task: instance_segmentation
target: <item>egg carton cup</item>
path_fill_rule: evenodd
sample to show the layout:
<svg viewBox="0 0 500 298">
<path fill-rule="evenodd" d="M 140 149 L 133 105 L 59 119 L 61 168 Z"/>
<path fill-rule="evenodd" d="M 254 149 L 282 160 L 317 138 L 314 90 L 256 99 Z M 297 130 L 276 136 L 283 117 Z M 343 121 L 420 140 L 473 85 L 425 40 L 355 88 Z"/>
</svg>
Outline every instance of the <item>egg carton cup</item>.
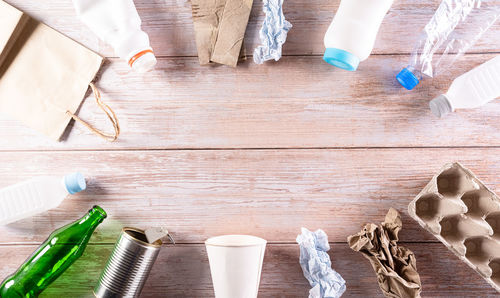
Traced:
<svg viewBox="0 0 500 298">
<path fill-rule="evenodd" d="M 439 173 L 434 176 L 431 180 L 409 205 L 408 209 L 410 216 L 416 220 L 421 226 L 431 233 L 462 260 L 477 272 L 495 289 L 500 293 L 500 198 L 483 184 L 474 174 L 459 163 L 446 164 Z"/>
</svg>

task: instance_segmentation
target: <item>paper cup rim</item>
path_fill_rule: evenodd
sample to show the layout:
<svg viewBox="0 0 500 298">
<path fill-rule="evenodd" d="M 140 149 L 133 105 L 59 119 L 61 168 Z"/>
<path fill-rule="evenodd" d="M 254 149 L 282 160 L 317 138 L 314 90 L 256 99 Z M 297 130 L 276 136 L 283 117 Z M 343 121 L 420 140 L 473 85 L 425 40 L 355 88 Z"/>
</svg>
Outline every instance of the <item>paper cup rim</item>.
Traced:
<svg viewBox="0 0 500 298">
<path fill-rule="evenodd" d="M 244 247 L 259 246 L 266 245 L 267 241 L 264 239 L 256 236 L 246 235 L 223 235 L 221 236 L 211 237 L 205 241 L 205 245 L 208 246 L 231 247 Z"/>
</svg>

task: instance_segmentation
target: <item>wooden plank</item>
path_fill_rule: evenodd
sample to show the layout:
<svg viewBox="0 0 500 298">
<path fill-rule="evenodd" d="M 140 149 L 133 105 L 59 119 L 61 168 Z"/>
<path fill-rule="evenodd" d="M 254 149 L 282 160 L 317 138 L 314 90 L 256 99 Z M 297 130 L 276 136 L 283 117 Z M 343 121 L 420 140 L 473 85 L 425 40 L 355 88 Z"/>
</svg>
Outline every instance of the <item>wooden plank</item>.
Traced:
<svg viewBox="0 0 500 298">
<path fill-rule="evenodd" d="M 143 22 L 143 28 L 149 35 L 156 53 L 161 56 L 197 56 L 192 22 L 190 0 L 140 0 L 135 2 Z M 323 37 L 339 5 L 340 0 L 331 1 L 327 0 L 311 0 L 306 2 L 298 0 L 287 0 L 284 6 L 284 10 L 286 17 L 294 26 L 290 32 L 283 50 L 285 55 L 322 55 L 324 51 Z M 381 26 L 373 52 L 378 54 L 397 53 L 409 53 L 424 26 L 429 20 L 438 6 L 440 1 L 427 0 L 420 1 L 406 0 L 397 0 L 393 5 Z M 105 56 L 114 56 L 113 50 L 102 42 L 76 18 L 71 1 L 55 0 L 48 2 L 33 0 L 8 0 L 8 2 L 40 19 L 53 27 Z M 247 53 L 251 54 L 256 46 L 260 43 L 258 32 L 263 21 L 262 1 L 256 0 L 250 18 L 245 40 Z M 500 44 L 500 24 L 495 24 L 476 45 L 473 50 L 481 52 L 499 50 L 498 46 L 492 46 Z"/>
<path fill-rule="evenodd" d="M 59 144 L 14 121 L 0 119 L 0 150 L 97 149 L 212 148 L 269 148 L 443 146 L 500 146 L 499 101 L 495 101 L 481 108 L 458 112 L 439 120 L 429 112 L 428 101 L 445 91 L 455 77 L 494 56 L 489 54 L 468 56 L 452 70 L 435 79 L 427 79 L 414 91 L 406 91 L 394 80 L 394 75 L 407 61 L 407 56 L 376 56 L 363 63 L 358 72 L 348 72 L 332 68 L 317 57 L 286 57 L 279 64 L 258 66 L 249 61 L 237 69 L 223 67 L 203 68 L 198 65 L 196 58 L 170 58 L 160 59 L 157 71 L 144 75 L 128 73 L 125 65 L 115 60 L 105 66 L 97 83 L 102 92 L 104 101 L 111 105 L 119 117 L 122 134 L 117 142 L 110 143 L 96 136 L 78 123 Z M 79 116 L 100 128 L 111 130 L 111 125 L 96 105 L 93 98 L 88 97 L 82 106 Z"/>
<path fill-rule="evenodd" d="M 424 82 L 417 90 L 408 93 L 395 83 L 394 74 L 405 65 L 418 32 L 434 12 L 440 1 L 397 0 L 384 21 L 371 58 L 361 64 L 358 72 L 351 73 L 332 68 L 321 61 L 324 34 L 341 0 L 286 0 L 285 15 L 294 25 L 284 49 L 284 57 L 280 62 L 258 66 L 248 60 L 235 69 L 224 67 L 200 67 L 197 61 L 189 0 L 134 0 L 160 60 L 156 71 L 143 75 L 129 72 L 123 61 L 113 58 L 105 64 L 97 82 L 105 99 L 117 112 L 123 132 L 118 142 L 110 144 L 96 137 L 76 123 L 62 143 L 55 143 L 13 121 L 0 117 L 0 188 L 37 175 L 62 175 L 77 169 L 88 176 L 88 191 L 68 198 L 58 209 L 0 228 L 0 279 L 13 272 L 51 231 L 79 217 L 95 203 L 108 210 L 109 216 L 96 232 L 84 256 L 41 297 L 89 297 L 122 226 L 146 227 L 156 225 L 167 226 L 180 245 L 164 247 L 141 297 L 213 297 L 207 256 L 202 242 L 210 236 L 233 233 L 255 234 L 269 240 L 259 297 L 306 297 L 309 287 L 298 264 L 298 246 L 293 242 L 301 226 L 324 229 L 334 243 L 331 253 L 334 268 L 348 281 L 348 290 L 344 297 L 382 297 L 369 262 L 346 246 L 346 236 L 358 232 L 364 222 L 381 222 L 389 206 L 397 208 L 403 215 L 402 241 L 415 252 L 424 287 L 423 297 L 493 297 L 499 295 L 482 279 L 406 215 L 406 206 L 444 163 L 459 160 L 494 190 L 499 188 L 499 103 L 495 102 L 476 110 L 457 113 L 442 120 L 435 119 L 428 113 L 427 102 L 448 87 L 453 78 L 492 57 L 498 51 L 500 24 L 496 24 L 473 50 L 476 54 L 468 55 L 442 77 Z M 13 4 L 105 56 L 114 57 L 113 51 L 77 20 L 70 1 L 7 0 Z M 258 32 L 263 19 L 262 2 L 255 0 L 245 42 L 249 55 L 258 43 Z M 100 127 L 108 126 L 91 98 L 86 98 L 79 115 Z M 177 150 L 177 149 L 218 149 L 261 148 L 293 148 L 289 150 Z M 326 148 L 302 151 L 296 148 Z M 454 148 L 410 148 L 423 147 L 456 147 Z"/>
<path fill-rule="evenodd" d="M 144 288 L 141 297 L 213 297 L 213 292 L 207 256 L 203 245 L 178 245 L 163 247 Z M 414 251 L 423 286 L 423 297 L 494 297 L 498 294 L 482 278 L 439 243 L 430 243 L 424 244 L 413 243 L 405 245 Z M 299 250 L 297 244 L 274 244 L 267 247 L 262 274 L 259 297 L 306 297 L 310 287 L 303 276 L 299 263 Z M 92 291 L 112 249 L 112 245 L 90 245 L 83 256 L 74 265 L 39 297 L 58 297 L 71 295 L 71 297 L 92 297 Z M 340 273 L 347 282 L 347 290 L 343 297 L 383 297 L 378 287 L 374 273 L 368 261 L 359 254 L 350 250 L 346 243 L 333 243 L 330 252 L 334 269 Z M 31 245 L 20 246 L 0 246 L 0 277 L 13 272 L 36 247 Z"/>
<path fill-rule="evenodd" d="M 141 228 L 157 225 L 166 225 L 179 243 L 201 243 L 209 237 L 221 234 L 234 233 L 256 234 L 272 242 L 293 242 L 302 226 L 311 229 L 322 228 L 327 232 L 331 241 L 344 242 L 348 235 L 357 233 L 365 222 L 382 222 L 389 207 L 394 207 L 402 213 L 404 226 L 400 237 L 405 241 L 438 241 L 407 215 L 407 206 L 443 164 L 457 160 L 476 173 L 483 182 L 494 190 L 500 189 L 499 175 L 500 149 L 373 149 L 369 150 L 266 150 L 158 151 L 84 152 L 38 152 L 0 153 L 0 174 L 2 187 L 39 175 L 62 175 L 77 170 L 88 176 L 88 189 L 80 194 L 67 198 L 60 207 L 43 214 L 0 228 L 1 243 L 38 243 L 44 240 L 51 231 L 81 216 L 94 204 L 99 204 L 110 214 L 91 241 L 99 243 L 113 243 L 123 225 Z"/>
</svg>

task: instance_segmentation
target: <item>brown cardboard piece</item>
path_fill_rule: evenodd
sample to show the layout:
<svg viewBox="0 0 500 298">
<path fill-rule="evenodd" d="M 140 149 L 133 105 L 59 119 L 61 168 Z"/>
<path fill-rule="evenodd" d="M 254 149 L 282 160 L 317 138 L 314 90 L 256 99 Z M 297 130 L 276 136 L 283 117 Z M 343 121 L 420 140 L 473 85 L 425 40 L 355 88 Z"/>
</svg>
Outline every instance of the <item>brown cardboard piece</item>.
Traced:
<svg viewBox="0 0 500 298">
<path fill-rule="evenodd" d="M 193 21 L 195 33 L 195 37 L 200 65 L 205 65 L 209 64 L 218 34 L 220 20 L 222 19 L 222 15 L 226 1 L 227 0 L 215 0 L 211 1 L 203 0 L 191 0 Z"/>
<path fill-rule="evenodd" d="M 0 112 L 15 119 L 55 140 L 59 140 L 63 134 L 68 124 L 72 118 L 83 121 L 74 115 L 83 100 L 91 82 L 96 75 L 103 61 L 102 57 L 44 24 L 28 16 L 17 9 L 0 0 Z"/>
<path fill-rule="evenodd" d="M 192 13 L 199 61 L 201 65 L 206 65 L 212 62 L 229 65 L 235 67 L 239 58 L 244 52 L 243 41 L 253 1 L 254 0 L 192 0 Z"/>
<path fill-rule="evenodd" d="M 452 163 L 444 166 L 431 180 L 409 205 L 408 209 L 410 216 L 416 220 L 421 226 L 431 233 L 462 260 L 477 272 L 493 287 L 500 292 L 500 198 L 483 184 L 472 172 L 458 163 Z"/>
<path fill-rule="evenodd" d="M 380 225 L 369 223 L 364 226 L 363 230 L 356 234 L 349 236 L 347 240 L 350 247 L 355 251 L 362 253 L 370 262 L 377 276 L 377 280 L 380 287 L 386 297 L 420 297 L 421 287 L 421 281 L 416 266 L 416 259 L 412 251 L 397 244 L 399 230 L 403 227 L 399 213 L 395 209 L 390 208 L 387 214 L 384 222 Z"/>
</svg>

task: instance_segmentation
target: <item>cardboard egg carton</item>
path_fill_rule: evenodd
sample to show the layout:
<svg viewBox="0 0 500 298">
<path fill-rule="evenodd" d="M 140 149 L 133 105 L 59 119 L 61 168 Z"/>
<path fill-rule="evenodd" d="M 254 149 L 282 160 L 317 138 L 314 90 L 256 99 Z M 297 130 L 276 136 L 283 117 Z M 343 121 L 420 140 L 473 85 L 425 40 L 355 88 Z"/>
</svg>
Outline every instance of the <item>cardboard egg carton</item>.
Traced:
<svg viewBox="0 0 500 298">
<path fill-rule="evenodd" d="M 410 204 L 408 208 L 409 214 L 423 227 L 430 232 L 453 252 L 463 261 L 485 278 L 496 290 L 500 292 L 500 198 L 490 190 L 470 171 L 458 163 L 446 164 L 439 173 L 435 175 L 422 191 L 416 197 Z"/>
</svg>

